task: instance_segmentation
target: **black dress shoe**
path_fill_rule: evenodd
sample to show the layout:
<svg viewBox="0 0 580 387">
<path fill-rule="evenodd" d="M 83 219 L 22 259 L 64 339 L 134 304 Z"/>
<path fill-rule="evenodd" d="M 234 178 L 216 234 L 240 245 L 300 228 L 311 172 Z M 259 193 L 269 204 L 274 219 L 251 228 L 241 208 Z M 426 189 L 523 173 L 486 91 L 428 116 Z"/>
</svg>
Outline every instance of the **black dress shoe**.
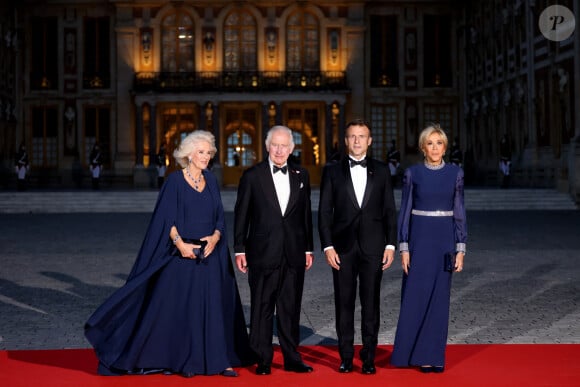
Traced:
<svg viewBox="0 0 580 387">
<path fill-rule="evenodd" d="M 420 366 L 419 368 L 422 373 L 430 373 L 434 371 L 434 367 L 430 366 Z"/>
<path fill-rule="evenodd" d="M 313 371 L 312 367 L 302 362 L 298 362 L 300 363 L 295 363 L 285 364 L 284 368 L 286 372 L 287 371 L 299 373 L 309 373 Z"/>
<path fill-rule="evenodd" d="M 376 373 L 376 369 L 373 361 L 369 360 L 365 361 L 364 360 L 362 367 L 362 373 L 365 374 L 374 374 Z"/>
<path fill-rule="evenodd" d="M 255 371 L 256 374 L 259 375 L 270 375 L 271 373 L 271 367 L 269 364 L 259 363 Z"/>
<path fill-rule="evenodd" d="M 353 368 L 353 360 L 351 359 L 344 359 L 341 363 L 339 369 L 337 370 L 341 373 L 348 373 L 352 372 Z"/>
<path fill-rule="evenodd" d="M 444 372 L 444 366 L 433 366 L 432 368 L 432 372 L 436 373 L 440 373 Z"/>
</svg>

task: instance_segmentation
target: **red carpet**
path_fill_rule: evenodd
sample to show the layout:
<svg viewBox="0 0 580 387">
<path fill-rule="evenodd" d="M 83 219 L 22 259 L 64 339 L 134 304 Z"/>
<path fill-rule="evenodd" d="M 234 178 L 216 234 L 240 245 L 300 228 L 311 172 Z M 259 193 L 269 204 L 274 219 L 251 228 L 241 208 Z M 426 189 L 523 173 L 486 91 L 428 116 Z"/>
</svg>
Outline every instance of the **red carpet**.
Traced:
<svg viewBox="0 0 580 387">
<path fill-rule="evenodd" d="M 567 344 L 541 345 L 498 344 L 494 345 L 448 345 L 447 350 L 447 367 L 443 374 L 423 374 L 415 369 L 393 369 L 388 364 L 392 346 L 380 346 L 377 356 L 377 375 L 360 375 L 360 362 L 355 362 L 355 373 L 343 375 L 336 372 L 339 362 L 335 346 L 308 346 L 299 348 L 305 361 L 315 368 L 312 374 L 295 374 L 282 371 L 280 351 L 276 352 L 271 376 L 255 376 L 252 367 L 239 370 L 240 378 L 227 378 L 220 376 L 198 376 L 188 379 L 177 376 L 151 375 L 143 376 L 106 377 L 95 375 L 97 361 L 92 349 L 62 350 L 0 351 L 0 387 L 37 386 L 48 387 L 83 386 L 137 386 L 141 387 L 156 386 L 184 386 L 201 385 L 210 387 L 227 385 L 238 386 L 286 386 L 315 387 L 330 386 L 335 387 L 356 385 L 389 387 L 398 386 L 531 386 L 580 386 L 580 345 Z"/>
</svg>

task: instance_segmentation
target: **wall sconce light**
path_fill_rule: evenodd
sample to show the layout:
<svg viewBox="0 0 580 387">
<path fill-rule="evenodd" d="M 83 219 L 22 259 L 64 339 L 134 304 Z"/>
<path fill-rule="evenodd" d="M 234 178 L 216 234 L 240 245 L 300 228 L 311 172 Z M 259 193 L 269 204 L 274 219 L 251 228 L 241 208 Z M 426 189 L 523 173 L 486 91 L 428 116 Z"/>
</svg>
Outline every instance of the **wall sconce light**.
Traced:
<svg viewBox="0 0 580 387">
<path fill-rule="evenodd" d="M 206 118 L 208 123 L 212 122 L 213 118 L 213 107 L 211 102 L 207 102 L 205 110 Z"/>
<path fill-rule="evenodd" d="M 266 42 L 267 54 L 268 60 L 270 64 L 274 64 L 275 63 L 276 55 L 276 46 L 277 34 L 275 29 L 271 28 L 269 28 L 266 33 Z"/>
<path fill-rule="evenodd" d="M 330 45 L 331 63 L 336 66 L 338 59 L 338 41 L 339 39 L 337 30 L 331 30 L 330 33 Z"/>
<path fill-rule="evenodd" d="M 152 37 L 150 31 L 147 30 L 142 32 L 142 46 L 143 64 L 148 67 L 151 63 L 151 41 Z"/>
<path fill-rule="evenodd" d="M 332 116 L 333 120 L 336 120 L 340 112 L 340 110 L 337 103 L 333 103 L 331 107 Z"/>
</svg>

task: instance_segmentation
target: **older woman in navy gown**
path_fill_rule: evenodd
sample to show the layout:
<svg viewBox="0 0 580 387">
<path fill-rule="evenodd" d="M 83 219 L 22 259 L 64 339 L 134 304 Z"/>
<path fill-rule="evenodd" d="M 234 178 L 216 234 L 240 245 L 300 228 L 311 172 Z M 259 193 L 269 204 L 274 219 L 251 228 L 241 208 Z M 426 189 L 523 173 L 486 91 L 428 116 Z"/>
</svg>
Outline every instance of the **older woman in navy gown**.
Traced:
<svg viewBox="0 0 580 387">
<path fill-rule="evenodd" d="M 196 131 L 184 138 L 173 157 L 184 168 L 171 174 L 163 186 L 138 256 L 125 284 L 98 308 L 85 325 L 85 336 L 94 347 L 99 361 L 98 373 L 104 375 L 144 374 L 153 373 L 179 374 L 188 377 L 199 374 L 210 375 L 238 376 L 232 367 L 253 364 L 242 307 L 227 245 L 224 212 L 217 180 L 206 167 L 216 151 L 214 137 L 210 132 Z"/>
<path fill-rule="evenodd" d="M 425 157 L 424 163 L 412 166 L 405 171 L 398 224 L 400 249 L 403 271 L 401 306 L 391 361 L 392 365 L 401 367 L 418 366 L 422 372 L 444 372 L 445 352 L 448 330 L 450 295 L 452 272 L 462 272 L 467 239 L 466 220 L 464 205 L 464 176 L 461 168 L 452 164 L 446 164 L 443 159 L 448 142 L 447 136 L 439 125 L 433 124 L 422 131 L 419 140 L 419 146 Z M 449 272 L 445 270 L 445 253 L 451 253 L 456 259 Z"/>
</svg>

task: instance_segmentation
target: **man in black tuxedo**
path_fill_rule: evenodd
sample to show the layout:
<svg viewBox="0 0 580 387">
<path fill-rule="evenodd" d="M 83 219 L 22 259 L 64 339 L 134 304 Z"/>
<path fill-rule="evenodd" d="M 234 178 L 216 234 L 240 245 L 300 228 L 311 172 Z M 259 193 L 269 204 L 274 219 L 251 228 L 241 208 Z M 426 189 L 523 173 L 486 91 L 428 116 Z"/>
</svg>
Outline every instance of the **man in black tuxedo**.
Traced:
<svg viewBox="0 0 580 387">
<path fill-rule="evenodd" d="M 271 374 L 273 325 L 273 317 L 276 310 L 278 336 L 284 360 L 284 370 L 303 373 L 312 372 L 312 367 L 303 363 L 301 356 L 296 349 L 299 343 L 299 324 L 305 272 L 313 263 L 313 238 L 309 175 L 305 169 L 287 162 L 294 148 L 292 131 L 284 126 L 275 126 L 267 133 L 266 144 L 269 154 L 268 158 L 245 171 L 239 183 L 235 208 L 234 231 L 234 246 L 237 267 L 243 273 L 248 273 L 251 297 L 250 345 L 259 358 L 255 374 L 266 375 Z"/>
<path fill-rule="evenodd" d="M 354 346 L 354 315 L 358 276 L 362 319 L 361 323 L 362 345 L 360 357 L 363 362 L 362 369 L 363 374 L 375 374 L 376 370 L 374 362 L 380 322 L 380 293 L 382 274 L 393 262 L 396 237 L 396 212 L 389 168 L 386 164 L 378 160 L 366 157 L 367 151 L 372 141 L 370 125 L 361 119 L 347 123 L 345 141 L 349 157 L 325 166 L 321 183 L 319 211 L 319 231 L 321 243 L 328 264 L 332 267 L 335 299 L 336 326 L 341 360 L 339 372 L 344 373 L 351 372 L 353 368 Z"/>
</svg>

